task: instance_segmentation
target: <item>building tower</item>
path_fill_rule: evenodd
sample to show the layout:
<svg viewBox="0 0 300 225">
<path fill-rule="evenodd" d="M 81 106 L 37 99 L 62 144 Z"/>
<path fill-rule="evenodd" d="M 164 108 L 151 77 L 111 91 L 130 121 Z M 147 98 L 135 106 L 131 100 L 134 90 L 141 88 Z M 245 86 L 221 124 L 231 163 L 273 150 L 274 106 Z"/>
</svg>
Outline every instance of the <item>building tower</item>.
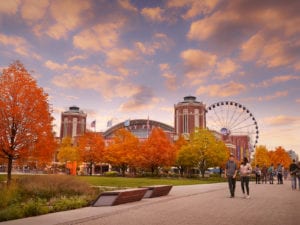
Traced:
<svg viewBox="0 0 300 225">
<path fill-rule="evenodd" d="M 87 114 L 82 111 L 79 110 L 79 107 L 75 106 L 71 106 L 68 111 L 63 112 L 61 115 L 61 120 L 60 137 L 61 139 L 68 136 L 69 137 L 73 138 L 77 136 L 79 136 L 85 133 L 86 129 L 86 120 Z"/>
<path fill-rule="evenodd" d="M 196 97 L 192 96 L 185 96 L 183 102 L 179 102 L 178 104 L 174 105 L 174 117 L 175 133 L 178 135 L 184 134 L 183 135 L 187 136 L 194 131 L 195 128 L 206 128 L 205 105 L 201 102 L 196 101 Z"/>
</svg>

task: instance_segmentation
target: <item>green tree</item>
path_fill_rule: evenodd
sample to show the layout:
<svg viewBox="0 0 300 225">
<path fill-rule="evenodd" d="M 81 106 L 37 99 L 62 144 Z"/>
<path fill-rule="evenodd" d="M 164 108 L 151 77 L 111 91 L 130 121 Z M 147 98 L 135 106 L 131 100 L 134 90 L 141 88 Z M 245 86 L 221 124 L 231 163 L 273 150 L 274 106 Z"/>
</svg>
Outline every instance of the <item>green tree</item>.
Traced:
<svg viewBox="0 0 300 225">
<path fill-rule="evenodd" d="M 53 119 L 51 113 L 48 102 L 48 95 L 38 86 L 36 82 L 20 62 L 16 61 L 6 69 L 5 68 L 0 76 L 0 157 L 5 158 L 8 164 L 7 183 L 10 184 L 12 167 L 14 160 L 23 160 L 31 158 L 38 161 L 49 162 L 52 160 L 55 150 L 55 140 L 52 131 L 52 123 Z"/>
</svg>

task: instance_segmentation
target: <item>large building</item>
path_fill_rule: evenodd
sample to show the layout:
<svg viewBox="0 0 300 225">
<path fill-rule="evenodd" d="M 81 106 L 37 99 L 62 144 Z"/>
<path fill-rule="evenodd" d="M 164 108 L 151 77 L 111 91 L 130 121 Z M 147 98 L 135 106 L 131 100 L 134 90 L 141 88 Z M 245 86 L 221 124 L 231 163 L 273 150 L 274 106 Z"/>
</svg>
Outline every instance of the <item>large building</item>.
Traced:
<svg viewBox="0 0 300 225">
<path fill-rule="evenodd" d="M 196 127 L 199 128 L 206 128 L 205 105 L 201 102 L 196 101 L 196 97 L 192 96 L 186 96 L 185 98 L 184 96 L 184 101 L 180 102 L 175 105 L 174 106 L 174 118 L 175 132 L 178 136 L 183 134 L 187 137 L 194 131 Z"/>
<path fill-rule="evenodd" d="M 125 122 L 119 123 L 111 127 L 103 133 L 104 139 L 109 140 L 113 138 L 114 133 L 118 130 L 122 128 L 124 128 L 130 131 L 141 140 L 146 139 L 148 138 L 150 133 L 153 128 L 158 127 L 162 129 L 166 133 L 168 137 L 172 140 L 174 139 L 174 129 L 173 127 L 163 123 L 156 121 L 148 119 L 136 119 L 132 120 L 126 120 Z"/>
<path fill-rule="evenodd" d="M 174 127 L 157 121 L 146 119 L 139 119 L 127 120 L 121 123 L 119 123 L 109 128 L 104 132 L 102 134 L 107 143 L 113 138 L 115 132 L 120 129 L 124 128 L 130 131 L 141 140 L 147 139 L 154 127 L 159 127 L 165 131 L 170 140 L 175 141 L 181 134 L 188 140 L 190 133 L 194 132 L 195 128 L 207 128 L 206 113 L 206 105 L 201 102 L 197 101 L 196 97 L 192 96 L 186 96 L 183 100 L 174 105 Z M 67 136 L 74 138 L 74 137 L 82 135 L 86 130 L 86 119 L 87 115 L 76 106 L 71 106 L 68 111 L 62 113 L 61 118 L 61 130 L 60 137 L 61 139 Z M 249 144 L 250 140 L 247 135 L 229 135 L 223 134 L 221 130 L 212 130 L 217 138 L 224 141 L 229 150 L 236 155 L 236 159 L 241 161 L 244 156 L 250 158 L 250 151 Z"/>
<path fill-rule="evenodd" d="M 76 106 L 71 106 L 68 111 L 63 112 L 61 115 L 60 140 L 61 139 L 65 137 L 70 137 L 75 138 L 73 137 L 79 136 L 85 133 L 86 129 L 86 122 L 87 114 L 80 110 L 80 108 Z"/>
</svg>

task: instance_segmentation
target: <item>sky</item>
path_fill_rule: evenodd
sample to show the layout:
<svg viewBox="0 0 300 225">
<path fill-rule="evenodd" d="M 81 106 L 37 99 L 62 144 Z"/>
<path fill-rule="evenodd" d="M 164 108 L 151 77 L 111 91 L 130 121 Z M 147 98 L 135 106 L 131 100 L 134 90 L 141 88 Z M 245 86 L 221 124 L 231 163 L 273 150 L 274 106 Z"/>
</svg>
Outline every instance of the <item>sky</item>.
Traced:
<svg viewBox="0 0 300 225">
<path fill-rule="evenodd" d="M 103 131 L 107 130 L 107 121 L 111 120 L 114 125 L 128 119 L 151 119 L 174 126 L 174 105 L 183 100 L 184 96 L 192 95 L 207 106 L 222 101 L 235 101 L 245 106 L 254 115 L 259 127 L 258 145 L 263 145 L 271 150 L 279 146 L 295 151 L 300 155 L 300 2 L 296 0 L 251 0 L 246 1 L 230 0 L 13 0 L 0 1 L 0 69 L 6 68 L 16 60 L 20 60 L 49 96 L 49 101 L 53 110 L 54 128 L 59 135 L 61 113 L 76 105 L 87 114 L 88 129 L 92 121 L 96 120 L 96 131 Z"/>
</svg>

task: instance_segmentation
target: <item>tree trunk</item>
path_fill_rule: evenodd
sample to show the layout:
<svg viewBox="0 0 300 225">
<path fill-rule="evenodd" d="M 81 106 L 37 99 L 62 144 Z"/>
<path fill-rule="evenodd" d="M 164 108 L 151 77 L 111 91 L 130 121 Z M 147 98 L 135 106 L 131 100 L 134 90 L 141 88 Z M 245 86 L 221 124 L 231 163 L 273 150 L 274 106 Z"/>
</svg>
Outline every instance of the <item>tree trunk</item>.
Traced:
<svg viewBox="0 0 300 225">
<path fill-rule="evenodd" d="M 7 175 L 7 186 L 9 186 L 11 182 L 12 165 L 13 163 L 13 157 L 9 156 L 8 158 L 8 162 Z"/>
</svg>

